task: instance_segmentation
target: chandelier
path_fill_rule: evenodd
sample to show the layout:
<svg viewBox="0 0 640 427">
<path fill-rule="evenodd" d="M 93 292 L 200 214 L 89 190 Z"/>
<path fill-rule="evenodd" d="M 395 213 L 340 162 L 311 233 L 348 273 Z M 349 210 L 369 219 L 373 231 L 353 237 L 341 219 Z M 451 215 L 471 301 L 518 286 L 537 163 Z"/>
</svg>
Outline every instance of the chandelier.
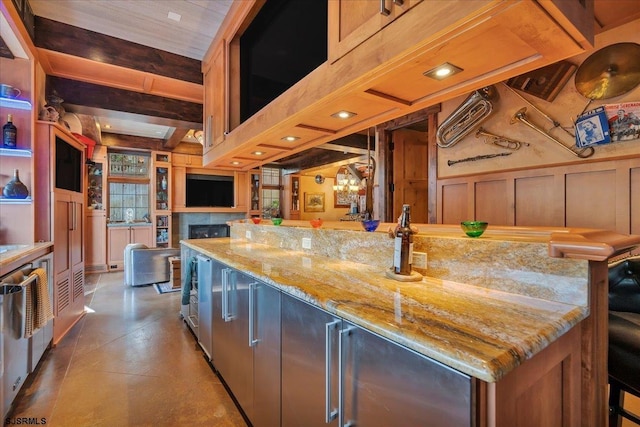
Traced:
<svg viewBox="0 0 640 427">
<path fill-rule="evenodd" d="M 357 197 L 360 187 L 357 179 L 350 172 L 347 167 L 342 167 L 338 172 L 336 176 L 336 185 L 333 186 L 333 189 L 341 198 L 350 200 L 351 201 L 355 201 Z"/>
</svg>

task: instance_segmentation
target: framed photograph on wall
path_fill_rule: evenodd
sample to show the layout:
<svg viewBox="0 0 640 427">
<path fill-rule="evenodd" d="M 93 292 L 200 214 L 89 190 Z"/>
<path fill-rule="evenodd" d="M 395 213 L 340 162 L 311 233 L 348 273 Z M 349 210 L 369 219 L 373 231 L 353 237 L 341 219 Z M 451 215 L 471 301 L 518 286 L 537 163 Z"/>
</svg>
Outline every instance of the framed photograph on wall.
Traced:
<svg viewBox="0 0 640 427">
<path fill-rule="evenodd" d="M 304 192 L 304 212 L 325 212 L 325 193 L 310 193 Z"/>
<path fill-rule="evenodd" d="M 334 206 L 335 208 L 346 207 L 350 207 L 351 203 L 350 201 L 350 197 L 348 193 L 343 191 L 335 191 L 334 189 Z"/>
</svg>

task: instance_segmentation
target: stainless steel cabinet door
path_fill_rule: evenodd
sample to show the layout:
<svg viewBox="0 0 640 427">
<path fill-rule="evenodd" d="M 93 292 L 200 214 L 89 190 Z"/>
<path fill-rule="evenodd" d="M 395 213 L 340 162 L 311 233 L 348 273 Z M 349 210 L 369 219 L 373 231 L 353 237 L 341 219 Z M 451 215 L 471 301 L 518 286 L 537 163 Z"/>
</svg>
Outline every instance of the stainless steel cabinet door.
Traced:
<svg viewBox="0 0 640 427">
<path fill-rule="evenodd" d="M 212 301 L 212 295 L 213 261 L 209 258 L 199 254 L 197 257 L 198 299 L 198 343 L 205 353 L 208 359 L 211 360 L 212 351 L 212 328 L 213 324 L 212 313 L 213 308 Z"/>
<path fill-rule="evenodd" d="M 222 281 L 220 313 L 214 313 L 214 320 L 215 342 L 214 365 L 229 387 L 248 418 L 252 420 L 253 406 L 253 348 L 249 346 L 249 285 L 254 282 L 249 277 L 229 268 L 223 268 L 222 273 Z"/>
<path fill-rule="evenodd" d="M 250 306 L 251 321 L 250 338 L 254 351 L 254 402 L 252 422 L 254 427 L 271 427 L 280 425 L 280 376 L 281 372 L 280 365 L 281 344 L 280 333 L 280 291 L 260 282 L 251 283 Z"/>
<path fill-rule="evenodd" d="M 282 427 L 292 427 L 337 426 L 338 390 L 338 337 L 341 321 L 330 314 L 294 298 L 283 294 L 282 299 L 282 406 Z"/>
<path fill-rule="evenodd" d="M 365 427 L 376 426 L 385 427 L 395 425 L 441 427 L 471 427 L 471 408 L 472 379 L 468 376 L 353 325 L 345 321 L 340 334 L 340 347 L 342 351 L 342 394 L 344 412 L 341 425 L 353 425 Z"/>
</svg>

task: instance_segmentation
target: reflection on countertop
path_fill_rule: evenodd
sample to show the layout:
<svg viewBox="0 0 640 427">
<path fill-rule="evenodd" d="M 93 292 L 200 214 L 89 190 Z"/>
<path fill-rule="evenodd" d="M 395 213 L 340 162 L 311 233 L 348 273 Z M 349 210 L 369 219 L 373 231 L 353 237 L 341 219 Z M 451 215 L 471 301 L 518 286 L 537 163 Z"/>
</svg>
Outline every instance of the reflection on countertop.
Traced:
<svg viewBox="0 0 640 427">
<path fill-rule="evenodd" d="M 136 221 L 132 222 L 120 221 L 112 221 L 107 223 L 108 228 L 109 227 L 140 227 L 149 226 L 153 225 L 149 222 L 145 221 Z"/>
</svg>

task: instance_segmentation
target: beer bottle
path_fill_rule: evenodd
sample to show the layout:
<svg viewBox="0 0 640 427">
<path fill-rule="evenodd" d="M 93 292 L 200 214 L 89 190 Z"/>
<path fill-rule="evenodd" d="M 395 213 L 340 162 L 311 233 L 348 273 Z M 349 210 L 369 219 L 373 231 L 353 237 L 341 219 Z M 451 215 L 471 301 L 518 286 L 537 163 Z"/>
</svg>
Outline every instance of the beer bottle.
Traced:
<svg viewBox="0 0 640 427">
<path fill-rule="evenodd" d="M 411 275 L 411 269 L 413 250 L 413 233 L 410 227 L 410 205 L 404 203 L 400 223 L 395 232 L 394 253 L 393 268 L 395 274 L 406 275 Z"/>
<path fill-rule="evenodd" d="M 17 148 L 17 130 L 16 126 L 12 123 L 12 114 L 8 114 L 8 119 L 7 123 L 3 127 L 3 146 L 7 148 Z"/>
</svg>

